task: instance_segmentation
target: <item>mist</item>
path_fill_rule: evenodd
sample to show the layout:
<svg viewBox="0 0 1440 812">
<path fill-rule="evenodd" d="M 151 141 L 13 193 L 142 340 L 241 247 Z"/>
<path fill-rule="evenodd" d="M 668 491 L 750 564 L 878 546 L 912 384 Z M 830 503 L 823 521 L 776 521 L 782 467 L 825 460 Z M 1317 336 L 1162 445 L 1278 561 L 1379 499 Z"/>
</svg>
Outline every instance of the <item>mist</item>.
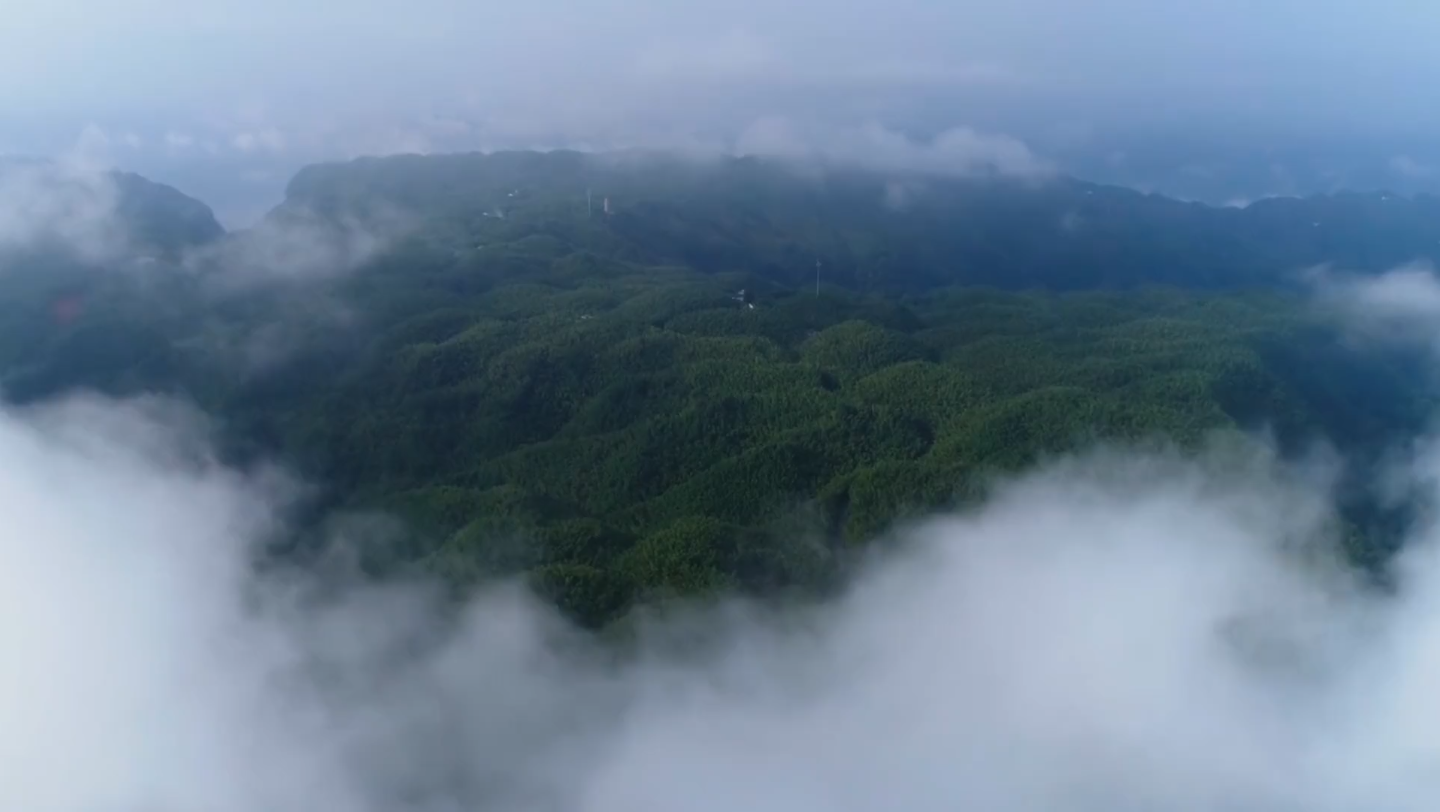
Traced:
<svg viewBox="0 0 1440 812">
<path fill-rule="evenodd" d="M 1082 7 L 1051 0 L 1031 0 L 1000 6 L 920 0 L 857 3 L 842 13 L 815 5 L 694 0 L 681 4 L 546 0 L 521 7 L 471 8 L 445 0 L 375 0 L 301 9 L 274 2 L 148 0 L 117 9 L 89 0 L 58 0 L 10 12 L 0 42 L 0 153 L 54 154 L 89 125 L 108 134 L 112 162 L 179 186 L 212 202 L 227 225 L 249 225 L 280 199 L 286 179 L 306 163 L 365 155 L 512 148 L 681 148 L 696 142 L 733 148 L 749 129 L 780 116 L 833 140 L 859 128 L 882 127 L 924 144 L 956 130 L 1012 141 L 1069 173 L 1215 202 L 1347 188 L 1436 190 L 1440 121 L 1416 77 L 1433 73 L 1435 21 L 1409 0 L 1384 0 L 1360 10 L 1283 1 L 1259 9 L 1229 0 L 1203 5 L 1112 0 Z"/>
<path fill-rule="evenodd" d="M 57 161 L 9 160 L 0 159 L 0 252 L 28 251 L 44 246 L 63 246 L 84 260 L 95 262 L 110 260 L 130 250 L 128 229 L 118 216 L 119 191 L 112 177 L 96 169 L 86 145 L 92 142 L 83 137 Z"/>
<path fill-rule="evenodd" d="M 1371 277 L 1350 274 L 1325 267 L 1306 270 L 1304 276 L 1317 292 L 1318 304 L 1334 312 L 1358 340 L 1405 344 L 1430 344 L 1440 352 L 1440 335 L 1435 328 L 1435 319 L 1440 316 L 1440 282 L 1428 262 L 1414 262 Z"/>
<path fill-rule="evenodd" d="M 387 251 L 416 227 L 416 217 L 392 207 L 372 206 L 364 218 L 340 211 L 323 216 L 295 204 L 276 211 L 249 228 L 225 232 L 212 222 L 208 231 L 147 233 L 135 214 L 154 204 L 148 198 L 176 193 L 115 174 L 95 155 L 105 150 L 104 136 L 94 132 L 71 147 L 61 160 L 0 160 L 0 280 L 9 285 L 6 294 L 33 307 L 72 308 L 77 315 L 96 291 L 140 304 L 158 324 L 170 313 L 195 322 L 179 342 L 209 364 L 246 377 L 267 373 L 306 349 L 353 334 L 365 321 L 332 285 Z M 204 206 L 180 199 L 196 208 L 188 214 L 203 224 L 210 220 Z M 34 290 L 49 291 L 50 301 L 30 301 Z M 64 327 L 69 318 L 55 314 L 57 326 Z M 143 188 L 125 188 L 128 179 Z M 178 217 L 166 215 L 171 229 Z"/>
</svg>

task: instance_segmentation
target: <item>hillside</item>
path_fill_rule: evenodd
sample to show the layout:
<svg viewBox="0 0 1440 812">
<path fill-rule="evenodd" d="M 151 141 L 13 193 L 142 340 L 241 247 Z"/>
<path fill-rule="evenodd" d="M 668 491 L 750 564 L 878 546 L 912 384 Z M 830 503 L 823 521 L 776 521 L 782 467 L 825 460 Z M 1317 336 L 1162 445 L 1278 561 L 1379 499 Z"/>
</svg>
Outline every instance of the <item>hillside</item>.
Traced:
<svg viewBox="0 0 1440 812">
<path fill-rule="evenodd" d="M 1435 201 L 1345 195 L 1216 210 L 1068 180 L 1028 187 L 1004 180 L 906 179 L 920 189 L 903 207 L 884 199 L 891 179 L 845 171 L 812 178 L 751 160 L 699 165 L 641 157 L 518 154 L 368 160 L 301 171 L 271 225 L 321 219 L 346 230 L 401 219 L 409 225 L 351 270 L 214 293 L 179 266 L 138 286 L 117 275 L 89 288 L 82 316 L 49 319 L 52 290 L 12 275 L 0 324 L 0 366 L 8 398 L 30 402 L 79 388 L 184 394 L 220 420 L 225 451 L 237 459 L 281 458 L 322 488 L 309 514 L 317 534 L 332 511 L 383 511 L 405 519 L 405 532 L 366 552 L 363 563 L 377 573 L 423 567 L 458 584 L 522 573 L 584 625 L 605 626 L 642 601 L 735 588 L 761 594 L 824 588 L 842 575 L 854 551 L 911 515 L 970 503 L 996 476 L 1098 440 L 1197 445 L 1216 432 L 1271 429 L 1290 453 L 1324 437 L 1361 462 L 1426 424 L 1434 392 L 1417 356 L 1357 348 L 1286 283 L 1285 270 L 1323 258 L 1376 270 L 1423 247 Z M 1359 468 L 1346 502 L 1358 560 L 1379 561 L 1394 517 L 1369 497 Z M 159 211 L 163 230 L 183 232 L 184 208 Z M 1083 219 L 1070 243 L 1056 225 L 1072 209 Z M 262 345 L 270 353 L 262 366 L 238 364 Z M 821 256 L 825 285 L 814 288 L 814 256 Z M 217 259 L 209 274 L 243 273 Z M 1324 211 L 1330 228 L 1308 225 Z"/>
<path fill-rule="evenodd" d="M 156 183 L 134 173 L 78 169 L 38 159 L 0 158 L 0 212 L 7 215 L 0 231 L 0 250 L 13 250 L 23 237 L 24 248 L 60 251 L 77 247 L 93 248 L 102 243 L 106 260 L 121 254 L 177 258 L 184 250 L 210 243 L 225 234 L 209 206 L 169 186 Z"/>
<path fill-rule="evenodd" d="M 142 250 L 173 256 L 185 249 L 207 244 L 221 238 L 225 233 L 209 206 L 167 185 L 156 183 L 136 174 L 127 172 L 114 172 L 109 175 L 117 190 L 116 213 L 126 231 Z"/>
<path fill-rule="evenodd" d="M 745 270 L 786 285 L 813 284 L 818 259 L 823 281 L 864 290 L 917 291 L 952 284 L 979 284 L 1007 288 L 1094 289 L 1159 284 L 1209 288 L 1283 284 L 1292 272 L 1323 262 L 1358 270 L 1378 270 L 1440 253 L 1440 199 L 1379 193 L 1262 200 L 1245 208 L 1219 208 L 1061 177 L 1042 182 L 993 177 L 959 178 L 797 167 L 757 158 L 690 160 L 651 154 L 503 153 L 394 157 L 308 167 L 292 179 L 282 210 L 305 209 L 364 218 L 392 208 L 417 214 L 429 235 L 468 248 L 468 240 L 514 243 L 528 236 L 555 238 L 572 246 L 648 264 L 681 264 L 708 272 Z M 606 197 L 614 214 L 602 214 Z"/>
</svg>

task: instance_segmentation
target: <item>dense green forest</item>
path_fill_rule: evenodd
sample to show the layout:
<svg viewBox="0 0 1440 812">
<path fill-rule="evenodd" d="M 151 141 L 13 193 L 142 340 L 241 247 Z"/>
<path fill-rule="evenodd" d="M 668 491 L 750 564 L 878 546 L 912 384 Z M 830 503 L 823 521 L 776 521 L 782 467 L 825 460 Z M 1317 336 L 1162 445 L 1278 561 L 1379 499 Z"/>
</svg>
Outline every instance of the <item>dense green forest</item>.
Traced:
<svg viewBox="0 0 1440 812">
<path fill-rule="evenodd" d="M 825 281 L 857 290 L 916 292 L 961 283 L 1014 289 L 1088 290 L 1164 283 L 1192 289 L 1281 284 L 1296 270 L 1327 262 L 1343 268 L 1377 270 L 1440 254 L 1440 198 L 1378 192 L 1263 199 L 1244 208 L 1216 207 L 1062 177 L 1028 181 L 1005 177 L 951 177 L 788 164 L 762 158 L 691 159 L 640 152 L 609 154 L 503 152 L 499 153 L 375 158 L 306 167 L 292 181 L 279 214 L 303 212 L 375 223 L 403 211 L 419 219 L 426 234 L 468 249 L 470 241 L 512 243 L 531 235 L 557 239 L 564 245 L 644 264 L 677 264 L 704 271 L 743 270 L 786 285 L 813 283 L 817 259 Z M 612 209 L 601 232 L 586 227 L 607 198 Z"/>
<path fill-rule="evenodd" d="M 405 518 L 407 533 L 366 554 L 371 569 L 424 568 L 460 583 L 522 573 L 580 623 L 602 627 L 641 601 L 738 589 L 763 594 L 824 588 L 839 576 L 857 548 L 907 517 L 976 500 L 995 476 L 1101 439 L 1198 445 L 1217 430 L 1268 430 L 1291 452 L 1324 437 L 1360 461 L 1419 429 L 1430 415 L 1431 391 L 1419 357 L 1353 346 L 1287 282 L 1287 273 L 1325 257 L 1376 271 L 1440 241 L 1440 203 L 1360 196 L 1284 201 L 1238 210 L 1210 209 L 1061 179 L 1039 187 L 1001 180 L 903 179 L 916 188 L 905 207 L 885 195 L 897 180 L 841 171 L 819 180 L 749 160 L 701 166 L 637 157 L 530 154 L 381 159 L 303 170 L 272 219 L 345 230 L 402 222 L 380 250 L 348 273 L 216 293 L 210 277 L 242 271 L 222 263 L 113 274 L 51 256 L 45 273 L 9 273 L 0 302 L 0 369 L 8 398 L 29 402 L 75 388 L 182 393 L 220 419 L 225 450 L 237 459 L 278 455 L 323 488 L 314 511 L 380 510 Z M 1383 548 L 1383 519 L 1358 494 L 1352 503 L 1357 557 L 1372 561 Z M 238 351 L 283 326 L 283 351 L 257 368 Z M 194 246 L 253 237 L 195 232 L 195 209 L 182 206 Z"/>
</svg>

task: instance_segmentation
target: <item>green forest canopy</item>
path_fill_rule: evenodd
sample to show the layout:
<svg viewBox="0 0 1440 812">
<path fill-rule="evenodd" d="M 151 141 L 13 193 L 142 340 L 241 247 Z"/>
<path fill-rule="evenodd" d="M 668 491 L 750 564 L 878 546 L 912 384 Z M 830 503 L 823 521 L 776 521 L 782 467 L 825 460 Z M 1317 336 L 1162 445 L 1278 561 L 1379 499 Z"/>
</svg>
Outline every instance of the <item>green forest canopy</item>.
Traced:
<svg viewBox="0 0 1440 812">
<path fill-rule="evenodd" d="M 786 182 L 762 175 L 696 204 L 658 185 L 647 189 L 650 200 L 609 217 L 548 198 L 546 175 L 533 168 L 482 187 L 404 188 L 411 209 L 439 208 L 420 228 L 347 277 L 212 301 L 179 276 L 162 296 L 77 271 L 10 280 L 0 319 L 0 365 L 10 397 L 31 400 L 76 386 L 183 392 L 223 419 L 231 452 L 279 454 L 327 488 L 326 509 L 387 510 L 408 519 L 406 540 L 373 552 L 370 567 L 424 567 L 458 582 L 523 573 L 579 622 L 601 627 L 645 599 L 739 589 L 760 593 L 820 587 L 836 577 L 851 548 L 911 515 L 964 504 L 980 495 L 991 477 L 1099 439 L 1166 440 L 1191 448 L 1214 430 L 1269 428 L 1289 448 L 1326 436 L 1357 455 L 1377 450 L 1423 424 L 1431 403 L 1415 359 L 1352 348 L 1296 295 L 1275 284 L 1213 289 L 1214 273 L 1187 290 L 1167 271 L 1150 279 L 1134 267 L 1123 290 L 1078 290 L 1099 279 L 1062 251 L 1049 259 L 1056 284 L 1010 291 L 970 284 L 1038 260 L 1032 252 L 1008 267 L 1002 253 L 955 283 L 942 280 L 943 254 L 889 258 L 894 272 L 917 270 L 907 284 L 872 285 L 875 274 L 831 251 L 846 286 L 787 278 L 800 243 L 775 236 L 834 199 L 777 211 Z M 282 317 L 291 325 L 289 353 L 272 367 L 242 375 L 215 360 L 215 347 L 244 342 Z M 929 222 L 891 220 L 880 208 L 871 220 L 821 217 L 805 240 L 881 244 Z M 320 192 L 312 172 L 291 184 L 294 198 L 351 210 L 367 199 L 362 191 Z M 36 316 L 54 296 L 86 290 L 86 313 L 64 324 Z M 720 235 L 715 256 L 734 256 L 730 269 L 682 262 L 706 242 L 696 225 Z M 316 321 L 317 307 L 338 301 L 359 315 L 347 328 Z M 510 186 L 521 202 L 493 217 L 487 195 Z M 972 237 L 1004 247 L 1009 235 Z"/>
</svg>

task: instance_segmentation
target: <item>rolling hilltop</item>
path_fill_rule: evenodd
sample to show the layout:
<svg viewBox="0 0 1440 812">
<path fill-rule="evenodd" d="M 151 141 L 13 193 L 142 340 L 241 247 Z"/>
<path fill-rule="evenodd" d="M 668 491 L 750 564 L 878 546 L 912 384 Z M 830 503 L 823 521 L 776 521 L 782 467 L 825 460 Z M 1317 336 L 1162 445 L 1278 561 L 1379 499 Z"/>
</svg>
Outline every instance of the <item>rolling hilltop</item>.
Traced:
<svg viewBox="0 0 1440 812">
<path fill-rule="evenodd" d="M 645 154 L 511 153 L 390 157 L 308 167 L 292 179 L 282 208 L 365 215 L 391 207 L 419 215 L 433 234 L 515 243 L 527 236 L 553 237 L 571 246 L 649 264 L 681 264 L 707 272 L 745 270 L 786 285 L 812 282 L 817 258 L 826 282 L 866 290 L 912 291 L 953 284 L 1082 289 L 1164 283 L 1192 288 L 1281 284 L 1293 270 L 1325 262 L 1346 268 L 1378 270 L 1440 253 L 1440 199 L 1373 193 L 1262 200 L 1244 209 L 1214 207 L 1061 177 L 1039 182 L 996 177 L 963 178 L 806 167 L 753 158 L 700 161 Z M 597 219 L 608 196 L 614 214 Z"/>
<path fill-rule="evenodd" d="M 459 583 L 521 572 L 581 623 L 603 627 L 642 601 L 734 588 L 763 593 L 822 588 L 842 575 L 852 550 L 907 517 L 973 501 L 996 476 L 1096 440 L 1161 441 L 1192 449 L 1215 432 L 1269 428 L 1290 452 L 1324 436 L 1361 462 L 1426 423 L 1433 397 L 1421 356 L 1352 345 L 1292 285 L 1292 272 L 1321 261 L 1376 272 L 1440 249 L 1440 200 L 1361 194 L 1263 202 L 1242 210 L 1213 208 L 1060 178 L 1041 183 L 793 168 L 751 158 L 696 162 L 639 153 L 593 157 L 566 152 L 383 158 L 311 167 L 295 176 L 284 203 L 253 233 L 204 238 L 224 247 L 287 233 L 286 251 L 217 252 L 200 273 L 178 262 L 164 285 L 125 285 L 125 276 L 96 274 L 79 317 L 49 319 L 58 290 L 36 274 L 10 275 L 0 322 L 0 371 L 10 398 L 29 401 L 85 386 L 119 394 L 161 390 L 192 398 L 221 420 L 224 449 L 238 459 L 279 456 L 323 487 L 313 517 L 336 509 L 381 510 L 406 518 L 407 533 L 369 551 L 364 563 L 376 571 L 425 567 Z M 216 289 L 201 283 L 297 253 L 311 234 L 370 234 L 374 245 L 348 268 Z M 1347 503 L 1357 559 L 1380 561 L 1395 516 L 1376 507 L 1358 473 Z M 159 207 L 158 220 L 185 234 L 196 221 Z"/>
<path fill-rule="evenodd" d="M 0 250 L 6 250 L 21 236 L 29 249 L 39 246 L 52 250 L 113 239 L 128 253 L 173 257 L 186 249 L 219 239 L 225 233 L 209 207 L 169 186 L 126 172 L 92 172 L 70 168 L 42 160 L 0 157 L 0 214 L 5 215 L 0 230 Z"/>
</svg>

